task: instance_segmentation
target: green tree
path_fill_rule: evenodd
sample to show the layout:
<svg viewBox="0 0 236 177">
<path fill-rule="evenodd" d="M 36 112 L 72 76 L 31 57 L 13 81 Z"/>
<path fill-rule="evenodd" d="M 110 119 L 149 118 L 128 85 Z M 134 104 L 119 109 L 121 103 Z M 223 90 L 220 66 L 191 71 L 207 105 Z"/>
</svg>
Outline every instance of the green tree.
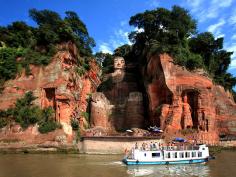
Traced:
<svg viewBox="0 0 236 177">
<path fill-rule="evenodd" d="M 25 22 L 20 21 L 16 21 L 6 27 L 0 27 L 0 41 L 2 41 L 9 47 L 16 47 L 14 48 L 22 47 L 26 47 L 33 46 L 35 43 L 35 38 L 33 32 L 34 31 L 33 27 L 28 26 Z"/>
<path fill-rule="evenodd" d="M 113 72 L 113 55 L 112 55 L 108 53 L 99 52 L 95 54 L 95 57 L 97 61 L 102 67 L 103 74 L 104 74 L 108 73 Z"/>
<path fill-rule="evenodd" d="M 95 47 L 95 43 L 94 39 L 89 36 L 86 26 L 80 19 L 78 15 L 75 12 L 71 11 L 67 11 L 66 13 L 65 22 L 71 27 L 72 31 L 75 36 L 75 41 L 80 49 L 81 54 L 86 56 L 90 56 L 92 52 L 91 48 L 94 47 Z"/>
<path fill-rule="evenodd" d="M 26 74 L 30 74 L 30 64 L 37 65 L 46 65 L 50 63 L 52 56 L 56 53 L 57 49 L 57 45 L 66 42 L 72 42 L 76 45 L 79 50 L 81 56 L 89 58 L 92 54 L 91 48 L 95 46 L 95 42 L 89 35 L 87 29 L 85 25 L 80 19 L 76 13 L 71 11 L 67 11 L 64 19 L 61 18 L 59 14 L 53 11 L 47 10 L 41 10 L 31 9 L 29 12 L 29 16 L 36 22 L 38 26 L 34 27 L 29 26 L 24 22 L 18 21 L 14 22 L 6 27 L 0 26 L 0 76 L 1 90 L 5 80 L 12 79 L 19 73 L 24 69 L 25 69 Z M 82 66 L 87 70 L 89 69 L 89 60 L 86 60 Z"/>
<path fill-rule="evenodd" d="M 30 17 L 39 25 L 38 29 L 36 33 L 37 37 L 38 45 L 46 46 L 49 44 L 55 44 L 63 42 L 71 41 L 75 43 L 79 49 L 81 55 L 84 56 L 91 56 L 92 52 L 91 48 L 95 46 L 95 43 L 93 39 L 89 35 L 85 24 L 81 21 L 79 17 L 75 12 L 71 11 L 67 11 L 66 14 L 65 18 L 63 19 L 55 12 L 48 10 L 43 10 L 39 11 L 35 9 L 31 9 L 30 12 Z"/>
<path fill-rule="evenodd" d="M 119 47 L 114 50 L 114 54 L 112 55 L 116 56 L 120 56 L 124 58 L 126 62 L 138 62 L 138 60 L 137 60 L 133 51 L 133 47 L 130 45 L 127 44 L 123 45 Z"/>
<path fill-rule="evenodd" d="M 130 45 L 126 44 L 124 45 L 123 45 L 119 47 L 114 50 L 114 55 L 116 56 L 120 56 L 125 58 L 128 57 L 128 56 L 132 50 Z"/>
<path fill-rule="evenodd" d="M 133 53 L 135 58 L 141 59 L 141 65 L 145 65 L 148 56 L 156 54 L 169 53 L 173 58 L 175 63 L 179 65 L 184 66 L 188 69 L 191 70 L 198 68 L 202 68 L 208 72 L 215 82 L 222 85 L 227 89 L 232 90 L 233 86 L 235 86 L 235 82 L 236 78 L 227 72 L 231 59 L 232 52 L 229 52 L 223 49 L 223 38 L 215 38 L 212 33 L 206 32 L 198 34 L 196 32 L 196 22 L 190 15 L 187 10 L 177 6 L 173 6 L 171 10 L 160 8 L 142 13 L 139 13 L 131 17 L 129 22 L 132 26 L 136 27 L 140 30 L 132 32 L 129 36 L 130 39 L 134 44 L 130 53 Z M 122 53 L 120 48 L 117 52 Z"/>
<path fill-rule="evenodd" d="M 10 79 L 14 78 L 17 72 L 17 67 L 16 58 L 21 55 L 20 51 L 14 48 L 10 48 L 2 47 L 4 48 L 0 48 L 0 80 L 4 81 Z"/>
<path fill-rule="evenodd" d="M 189 41 L 189 43 L 190 51 L 196 54 L 200 54 L 203 59 L 204 66 L 205 68 L 212 77 L 216 83 L 220 84 L 226 88 L 227 89 L 231 90 L 236 83 L 236 78 L 231 75 L 231 74 L 227 73 L 227 71 L 231 61 L 231 56 L 234 52 L 227 52 L 227 51 L 223 49 L 223 38 L 219 38 L 215 39 L 213 34 L 208 32 L 198 34 L 196 37 L 192 37 Z"/>
<path fill-rule="evenodd" d="M 129 37 L 134 44 L 133 48 L 136 55 L 141 56 L 145 59 L 148 54 L 152 55 L 158 53 L 168 53 L 173 56 L 176 60 L 176 64 L 181 64 L 187 67 L 187 62 L 182 58 L 189 58 L 189 57 L 199 65 L 202 62 L 199 62 L 199 56 L 198 58 L 190 53 L 188 46 L 188 38 L 196 33 L 196 23 L 189 14 L 187 10 L 177 6 L 173 6 L 171 10 L 160 8 L 142 13 L 137 14 L 130 18 L 129 24 L 143 30 L 141 31 L 132 32 Z"/>
</svg>

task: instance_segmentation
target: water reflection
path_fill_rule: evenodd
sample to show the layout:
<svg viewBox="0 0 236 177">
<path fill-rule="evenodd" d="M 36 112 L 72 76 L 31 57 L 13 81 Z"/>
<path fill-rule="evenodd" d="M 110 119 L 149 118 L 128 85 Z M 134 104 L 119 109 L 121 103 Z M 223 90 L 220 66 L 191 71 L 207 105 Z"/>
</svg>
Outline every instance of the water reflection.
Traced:
<svg viewBox="0 0 236 177">
<path fill-rule="evenodd" d="M 197 176 L 206 177 L 204 176 L 209 176 L 210 170 L 208 166 L 203 164 L 194 164 L 188 165 L 190 164 L 186 165 L 152 165 L 132 166 L 128 166 L 127 169 L 127 174 L 129 174 L 129 176 L 136 177 L 140 176 L 157 177 L 164 177 L 168 176 L 169 177 L 173 176 L 177 177 L 176 176 L 182 177 L 180 176 L 186 177 Z"/>
<path fill-rule="evenodd" d="M 121 162 L 123 156 L 117 155 L 82 155 L 74 154 L 76 155 L 58 154 L 10 154 L 0 155 L 0 177 L 143 177 L 194 177 L 198 176 L 203 177 L 236 177 L 236 151 L 224 151 L 217 155 L 215 160 L 212 160 L 205 164 L 173 165 L 149 165 L 131 166 L 127 166 Z"/>
</svg>

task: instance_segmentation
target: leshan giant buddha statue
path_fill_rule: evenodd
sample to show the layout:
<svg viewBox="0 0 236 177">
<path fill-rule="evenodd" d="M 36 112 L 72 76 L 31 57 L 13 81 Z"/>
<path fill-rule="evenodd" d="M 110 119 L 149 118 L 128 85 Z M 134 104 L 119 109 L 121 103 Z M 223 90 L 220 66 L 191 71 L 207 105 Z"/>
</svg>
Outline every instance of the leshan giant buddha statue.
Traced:
<svg viewBox="0 0 236 177">
<path fill-rule="evenodd" d="M 119 132 L 127 129 L 134 128 L 144 128 L 144 116 L 143 95 L 139 88 L 138 81 L 139 78 L 132 72 L 127 72 L 127 66 L 125 65 L 125 61 L 123 57 L 115 57 L 113 65 L 115 71 L 106 75 L 104 80 L 99 87 L 96 93 L 92 94 L 91 109 L 91 127 L 100 127 L 104 128 L 109 132 Z"/>
</svg>

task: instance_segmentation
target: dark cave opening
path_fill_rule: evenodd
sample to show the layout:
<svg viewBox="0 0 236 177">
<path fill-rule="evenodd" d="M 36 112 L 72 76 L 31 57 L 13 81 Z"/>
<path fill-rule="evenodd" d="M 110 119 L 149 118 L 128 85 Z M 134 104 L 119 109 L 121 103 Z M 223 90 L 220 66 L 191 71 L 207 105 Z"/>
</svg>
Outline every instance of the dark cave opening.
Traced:
<svg viewBox="0 0 236 177">
<path fill-rule="evenodd" d="M 194 90 L 185 90 L 184 92 L 183 90 L 182 96 L 183 102 L 185 101 L 185 97 L 187 97 L 187 100 L 186 100 L 190 107 L 192 121 L 193 123 L 193 127 L 194 129 L 198 129 L 199 124 L 198 119 L 198 111 L 197 113 L 198 107 L 198 95 L 199 95 L 198 91 Z"/>
</svg>

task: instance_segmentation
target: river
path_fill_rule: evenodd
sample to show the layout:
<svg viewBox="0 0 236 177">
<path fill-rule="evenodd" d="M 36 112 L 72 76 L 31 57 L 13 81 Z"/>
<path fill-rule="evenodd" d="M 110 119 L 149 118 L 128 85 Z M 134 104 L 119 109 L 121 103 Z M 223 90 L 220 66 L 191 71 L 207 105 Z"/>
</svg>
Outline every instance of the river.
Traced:
<svg viewBox="0 0 236 177">
<path fill-rule="evenodd" d="M 133 177 L 137 176 L 152 177 L 174 177 L 179 176 L 194 177 L 198 176 L 209 177 L 236 177 L 236 151 L 222 151 L 221 153 L 217 154 L 216 159 L 211 161 L 206 164 L 179 165 L 141 166 L 130 166 L 128 167 L 120 161 L 123 156 L 117 155 L 98 155 L 58 154 L 10 154 L 0 155 L 0 177 Z"/>
</svg>

